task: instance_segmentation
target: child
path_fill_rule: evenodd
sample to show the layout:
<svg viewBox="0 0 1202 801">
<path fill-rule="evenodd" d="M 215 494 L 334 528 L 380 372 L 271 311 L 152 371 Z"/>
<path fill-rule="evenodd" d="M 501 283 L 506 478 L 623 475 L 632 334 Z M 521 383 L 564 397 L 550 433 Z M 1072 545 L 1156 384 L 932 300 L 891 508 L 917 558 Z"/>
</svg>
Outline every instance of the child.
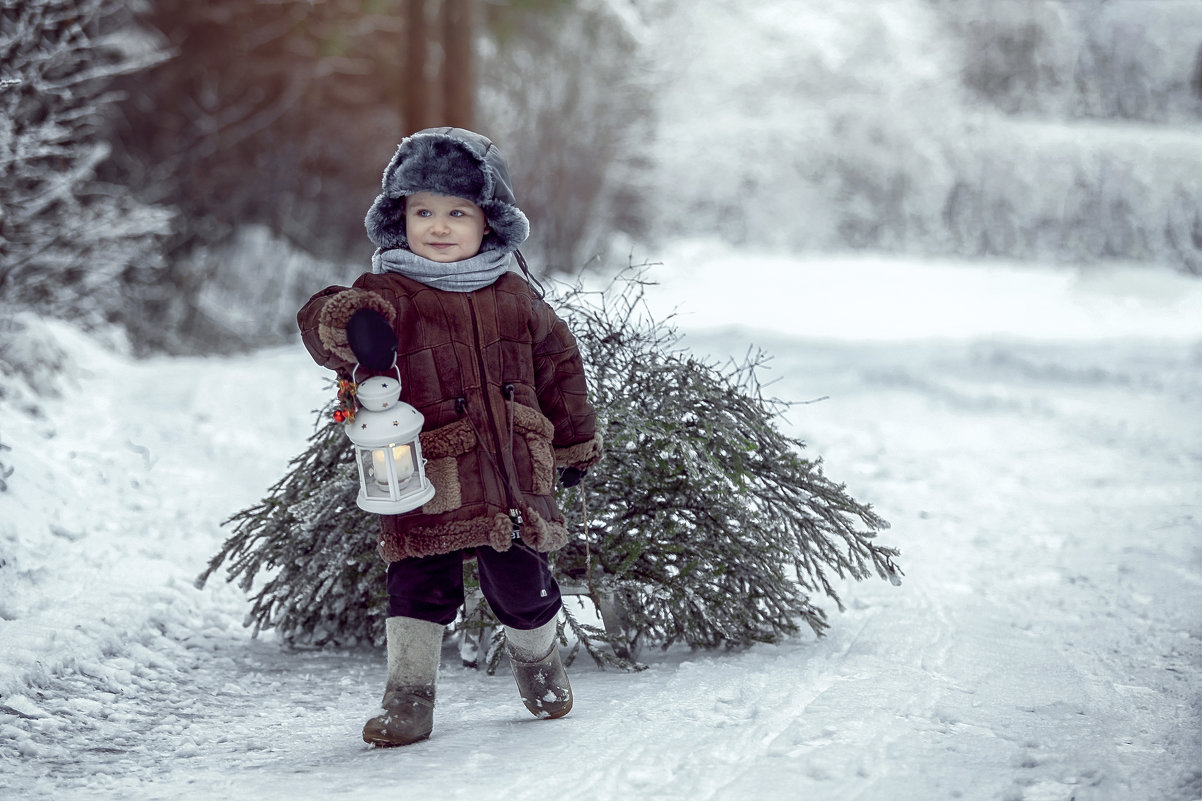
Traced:
<svg viewBox="0 0 1202 801">
<path fill-rule="evenodd" d="M 367 234 L 376 246 L 371 273 L 360 276 L 351 287 L 330 286 L 312 297 L 297 315 L 304 342 L 316 362 L 343 377 L 401 373 L 402 399 L 423 413 L 422 451 L 436 495 L 421 508 L 402 515 L 381 515 L 380 553 L 387 562 L 389 609 L 386 625 L 388 673 L 382 713 L 365 724 L 363 740 L 378 746 L 402 746 L 430 736 L 442 634 L 463 602 L 462 560 L 476 557 L 482 592 L 505 630 L 509 657 L 523 702 L 536 717 L 560 718 L 572 708 L 572 692 L 555 643 L 561 593 L 548 567 L 547 553 L 566 545 L 567 533 L 553 495 L 557 468 L 563 485 L 572 486 L 601 456 L 601 442 L 575 341 L 568 329 L 521 274 L 509 271 L 514 255 L 525 272 L 518 247 L 530 233 L 527 218 L 515 204 L 505 159 L 486 137 L 460 128 L 424 129 L 402 141 L 383 175 L 383 189 L 366 216 Z"/>
</svg>

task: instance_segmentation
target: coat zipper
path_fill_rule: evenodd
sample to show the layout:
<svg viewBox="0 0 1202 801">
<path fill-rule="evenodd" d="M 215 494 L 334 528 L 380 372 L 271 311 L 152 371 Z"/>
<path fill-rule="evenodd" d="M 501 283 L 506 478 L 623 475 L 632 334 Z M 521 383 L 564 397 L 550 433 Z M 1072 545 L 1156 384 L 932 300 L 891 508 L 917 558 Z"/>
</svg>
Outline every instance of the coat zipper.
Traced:
<svg viewBox="0 0 1202 801">
<path fill-rule="evenodd" d="M 467 293 L 466 297 L 472 322 L 473 337 L 480 376 L 482 393 L 491 434 L 497 457 L 494 462 L 504 484 L 509 510 L 509 516 L 513 523 L 513 538 L 519 540 L 523 521 L 520 507 L 515 498 L 509 475 L 504 465 L 505 454 L 502 450 L 499 434 L 494 423 L 495 418 L 490 397 L 485 358 L 481 349 L 477 314 L 471 293 Z"/>
</svg>

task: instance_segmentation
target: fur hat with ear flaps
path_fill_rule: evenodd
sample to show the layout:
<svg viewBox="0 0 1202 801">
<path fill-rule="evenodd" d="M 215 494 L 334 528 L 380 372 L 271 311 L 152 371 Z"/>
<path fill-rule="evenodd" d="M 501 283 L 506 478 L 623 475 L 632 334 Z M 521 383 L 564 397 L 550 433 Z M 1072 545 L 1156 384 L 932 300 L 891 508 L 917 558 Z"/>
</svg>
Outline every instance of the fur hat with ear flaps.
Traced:
<svg viewBox="0 0 1202 801">
<path fill-rule="evenodd" d="M 424 191 L 471 200 L 484 211 L 490 229 L 482 241 L 481 251 L 515 251 L 529 234 L 529 222 L 515 202 L 506 161 L 498 149 L 487 137 L 464 129 L 445 127 L 420 131 L 403 139 L 383 175 L 383 192 L 376 198 L 365 219 L 368 236 L 378 248 L 409 248 L 405 226 L 404 197 Z"/>
</svg>

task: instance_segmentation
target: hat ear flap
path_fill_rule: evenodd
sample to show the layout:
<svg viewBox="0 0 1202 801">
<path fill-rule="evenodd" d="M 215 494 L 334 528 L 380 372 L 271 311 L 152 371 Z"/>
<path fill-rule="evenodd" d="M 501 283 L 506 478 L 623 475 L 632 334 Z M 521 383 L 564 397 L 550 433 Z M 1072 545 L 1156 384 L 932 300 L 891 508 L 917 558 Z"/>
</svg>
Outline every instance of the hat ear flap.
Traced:
<svg viewBox="0 0 1202 801">
<path fill-rule="evenodd" d="M 499 250 L 511 251 L 517 249 L 530 234 L 530 224 L 524 213 L 514 205 L 500 201 L 486 201 L 481 207 L 486 216 L 489 230 L 484 239 L 482 246 L 482 251 Z"/>
<path fill-rule="evenodd" d="M 388 249 L 408 246 L 405 225 L 405 197 L 391 197 L 381 194 L 376 199 L 366 215 L 365 225 L 369 239 L 379 248 Z"/>
</svg>

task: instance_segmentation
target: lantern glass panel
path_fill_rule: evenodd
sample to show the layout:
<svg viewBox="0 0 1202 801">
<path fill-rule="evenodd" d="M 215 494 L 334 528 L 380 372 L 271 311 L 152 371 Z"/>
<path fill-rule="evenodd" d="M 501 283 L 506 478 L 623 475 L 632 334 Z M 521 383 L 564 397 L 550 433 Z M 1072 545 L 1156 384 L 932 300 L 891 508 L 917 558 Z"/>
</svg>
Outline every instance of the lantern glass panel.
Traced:
<svg viewBox="0 0 1202 801">
<path fill-rule="evenodd" d="M 359 448 L 361 467 L 365 478 L 364 489 L 369 497 L 398 499 L 420 483 L 421 478 L 417 463 L 417 455 L 412 444 L 405 443 L 373 448 Z M 394 481 L 398 492 L 393 493 L 390 487 Z"/>
</svg>

